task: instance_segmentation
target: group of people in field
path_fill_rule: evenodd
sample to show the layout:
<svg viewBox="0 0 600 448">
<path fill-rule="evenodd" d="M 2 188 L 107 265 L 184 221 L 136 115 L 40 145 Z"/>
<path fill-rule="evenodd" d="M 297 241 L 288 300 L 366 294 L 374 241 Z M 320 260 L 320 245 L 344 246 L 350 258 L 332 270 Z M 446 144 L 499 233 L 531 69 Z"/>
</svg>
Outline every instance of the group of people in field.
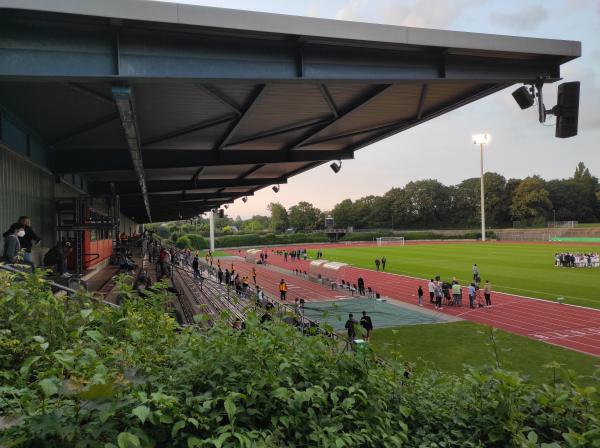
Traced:
<svg viewBox="0 0 600 448">
<path fill-rule="evenodd" d="M 562 253 L 555 253 L 555 266 L 559 267 L 578 268 L 589 268 L 593 267 L 596 268 L 600 267 L 600 255 L 597 253 L 577 253 L 566 252 Z"/>
<path fill-rule="evenodd" d="M 442 310 L 444 305 L 449 306 L 462 306 L 463 290 L 466 291 L 470 308 L 487 307 L 492 307 L 491 298 L 492 289 L 491 284 L 487 279 L 482 286 L 478 267 L 475 263 L 472 268 L 473 278 L 471 282 L 463 287 L 455 277 L 450 281 L 444 281 L 438 276 L 430 279 L 427 286 L 429 295 L 430 303 L 434 305 L 436 310 Z M 424 292 L 422 286 L 419 285 L 417 292 L 419 306 L 423 306 L 423 300 Z"/>
</svg>

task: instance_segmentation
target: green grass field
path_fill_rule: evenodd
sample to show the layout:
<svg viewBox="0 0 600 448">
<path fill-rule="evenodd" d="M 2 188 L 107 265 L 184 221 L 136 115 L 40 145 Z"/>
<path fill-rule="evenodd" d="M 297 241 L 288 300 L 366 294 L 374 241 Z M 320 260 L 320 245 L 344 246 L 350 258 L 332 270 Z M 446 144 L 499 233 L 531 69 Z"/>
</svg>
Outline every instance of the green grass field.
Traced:
<svg viewBox="0 0 600 448">
<path fill-rule="evenodd" d="M 490 339 L 490 327 L 470 322 L 464 321 L 452 323 L 415 325 L 393 328 L 378 329 L 373 333 L 371 344 L 377 354 L 388 359 L 400 359 L 416 363 L 417 373 L 420 368 L 431 366 L 441 371 L 458 374 L 464 371 L 464 364 L 476 367 L 484 365 L 496 365 Z M 536 383 L 551 382 L 553 378 L 553 370 L 545 366 L 554 361 L 563 365 L 559 370 L 560 376 L 570 369 L 583 378 L 577 381 L 581 384 L 594 384 L 599 380 L 590 377 L 600 368 L 600 360 L 594 357 L 498 330 L 496 333 L 497 349 L 501 367 L 510 370 L 516 371 L 528 376 L 531 381 Z"/>
<path fill-rule="evenodd" d="M 600 269 L 576 268 L 554 268 L 554 253 L 563 251 L 584 252 L 600 252 L 600 246 L 563 244 L 521 244 L 492 242 L 488 243 L 465 243 L 431 244 L 379 247 L 323 248 L 323 259 L 345 262 L 358 267 L 374 269 L 374 258 L 385 256 L 387 260 L 386 271 L 421 278 L 430 278 L 437 275 L 450 280 L 454 275 L 464 284 L 472 278 L 471 267 L 477 262 L 482 280 L 489 279 L 495 290 L 520 295 L 544 299 L 554 300 L 558 297 L 565 297 L 567 303 L 596 308 L 600 308 Z M 309 251 L 310 256 L 314 256 L 314 251 Z"/>
</svg>

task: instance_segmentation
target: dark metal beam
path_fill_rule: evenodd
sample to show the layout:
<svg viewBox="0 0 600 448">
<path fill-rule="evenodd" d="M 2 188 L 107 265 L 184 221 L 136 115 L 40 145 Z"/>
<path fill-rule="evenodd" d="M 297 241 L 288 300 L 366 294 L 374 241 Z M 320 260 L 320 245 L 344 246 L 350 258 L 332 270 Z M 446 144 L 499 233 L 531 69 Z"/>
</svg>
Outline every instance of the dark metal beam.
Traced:
<svg viewBox="0 0 600 448">
<path fill-rule="evenodd" d="M 131 89 L 127 87 L 118 87 L 116 86 L 112 88 L 112 93 L 120 116 L 128 146 L 132 164 L 138 179 L 138 186 L 141 191 L 148 218 L 151 223 L 152 220 L 150 206 L 148 196 L 148 191 L 142 157 L 140 141 L 140 135 L 133 93 Z"/>
<path fill-rule="evenodd" d="M 322 120 L 321 118 L 316 120 L 312 120 L 306 123 L 290 125 L 269 131 L 257 133 L 252 135 L 228 144 L 227 147 L 231 147 L 242 144 L 274 136 L 296 131 L 315 126 L 320 125 L 324 125 L 330 122 L 331 119 Z"/>
<path fill-rule="evenodd" d="M 329 129 L 340 120 L 358 110 L 364 107 L 379 97 L 392 88 L 392 84 L 377 86 L 373 92 L 369 94 L 349 109 L 327 124 L 306 136 L 296 143 L 291 149 L 298 148 L 303 146 L 309 144 L 311 140 L 323 132 Z"/>
<path fill-rule="evenodd" d="M 242 192 L 244 193 L 226 193 L 222 192 L 212 193 L 191 193 L 183 192 L 179 194 L 154 194 L 150 195 L 150 201 L 151 205 L 165 203 L 174 203 L 198 201 L 203 201 L 215 199 L 226 199 L 244 196 L 251 196 L 253 193 Z M 140 195 L 121 196 L 120 201 L 122 205 L 127 205 L 140 203 L 142 199 Z"/>
<path fill-rule="evenodd" d="M 113 99 L 105 96 L 90 89 L 81 84 L 71 82 L 67 82 L 62 84 L 69 88 L 106 104 L 109 104 L 114 107 L 115 105 Z"/>
<path fill-rule="evenodd" d="M 423 84 L 421 91 L 420 97 L 417 110 L 416 117 L 417 120 L 421 120 L 421 119 L 423 115 L 424 107 L 428 91 L 428 87 L 429 88 L 427 84 Z"/>
<path fill-rule="evenodd" d="M 257 178 L 255 179 L 225 179 L 203 180 L 167 180 L 147 181 L 147 188 L 148 194 L 156 193 L 179 192 L 183 190 L 192 190 L 205 188 L 242 187 L 249 186 L 249 187 L 265 185 L 280 184 L 287 182 L 286 178 Z M 123 182 L 114 182 L 115 186 L 115 192 L 120 195 L 127 194 L 140 194 L 139 184 L 134 181 L 125 181 Z M 90 182 L 89 189 L 90 194 L 110 194 L 109 184 L 105 182 Z"/>
<path fill-rule="evenodd" d="M 221 166 L 248 164 L 297 162 L 303 162 L 353 159 L 353 153 L 349 151 L 313 150 L 294 150 L 290 151 L 270 150 L 234 150 L 230 149 L 222 150 L 219 154 L 211 150 L 193 150 L 154 149 L 142 151 L 145 169 L 163 169 L 196 167 Z M 55 170 L 56 174 L 79 173 L 98 173 L 106 171 L 120 171 L 132 169 L 131 159 L 126 149 L 58 149 L 54 151 L 55 163 Z"/>
<path fill-rule="evenodd" d="M 67 134 L 61 136 L 54 141 L 50 143 L 50 146 L 58 146 L 63 143 L 77 136 L 79 136 L 98 128 L 116 120 L 119 119 L 119 115 L 116 112 L 107 116 L 102 117 L 95 121 L 72 131 Z"/>
<path fill-rule="evenodd" d="M 267 93 L 268 87 L 266 84 L 263 84 L 259 87 L 258 87 L 249 104 L 244 111 L 239 117 L 237 121 L 228 129 L 223 137 L 219 143 L 215 148 L 216 151 L 220 151 L 225 147 L 244 121 L 248 118 L 252 111 L 258 104 L 263 96 Z"/>
<path fill-rule="evenodd" d="M 485 85 L 476 89 L 465 97 L 459 99 L 455 99 L 448 102 L 435 109 L 423 114 L 421 119 L 414 119 L 401 123 L 390 129 L 386 130 L 375 136 L 364 140 L 348 149 L 355 151 L 361 148 L 368 146 L 393 135 L 406 130 L 463 106 L 484 97 L 504 89 L 511 84 L 492 84 L 490 85 Z"/>
<path fill-rule="evenodd" d="M 319 84 L 319 88 L 322 96 L 325 101 L 330 109 L 335 118 L 338 118 L 340 114 L 339 113 L 335 104 L 325 84 Z"/>
<path fill-rule="evenodd" d="M 242 110 L 229 98 L 224 94 L 216 89 L 200 83 L 197 83 L 196 86 L 204 92 L 204 93 L 220 102 L 232 110 L 238 116 L 242 114 Z"/>
<path fill-rule="evenodd" d="M 168 140 L 195 132 L 200 130 L 205 129 L 225 123 L 229 122 L 237 118 L 236 114 L 229 115 L 208 120 L 203 121 L 178 130 L 167 133 L 142 143 L 143 148 L 145 148 Z"/>
</svg>

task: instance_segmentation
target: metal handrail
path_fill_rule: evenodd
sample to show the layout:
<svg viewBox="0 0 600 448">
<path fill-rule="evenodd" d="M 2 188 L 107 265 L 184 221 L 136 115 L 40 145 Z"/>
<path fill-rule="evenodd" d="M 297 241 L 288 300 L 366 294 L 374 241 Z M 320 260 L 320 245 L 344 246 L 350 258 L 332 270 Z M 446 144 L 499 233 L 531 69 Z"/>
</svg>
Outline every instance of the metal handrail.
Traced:
<svg viewBox="0 0 600 448">
<path fill-rule="evenodd" d="M 70 295 L 76 294 L 78 291 L 55 282 L 47 279 L 42 279 L 42 281 L 54 288 L 61 290 L 65 292 Z M 1 263 L 0 264 L 0 269 L 25 277 L 29 275 L 28 273 L 21 271 L 11 266 Z M 97 301 L 109 306 L 118 308 L 119 306 L 111 302 L 95 297 L 92 294 L 91 298 Z"/>
</svg>

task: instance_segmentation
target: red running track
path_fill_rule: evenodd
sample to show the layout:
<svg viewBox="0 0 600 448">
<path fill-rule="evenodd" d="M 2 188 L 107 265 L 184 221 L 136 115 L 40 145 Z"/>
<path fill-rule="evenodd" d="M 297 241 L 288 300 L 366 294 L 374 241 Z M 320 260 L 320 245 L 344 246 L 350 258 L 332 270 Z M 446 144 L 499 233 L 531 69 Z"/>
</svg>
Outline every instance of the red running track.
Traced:
<svg viewBox="0 0 600 448">
<path fill-rule="evenodd" d="M 492 292 L 492 308 L 445 307 L 441 312 L 475 322 L 492 326 L 506 331 L 592 355 L 600 357 L 600 310 L 572 305 L 560 304 L 543 300 L 497 292 Z M 349 267 L 344 270 L 343 279 L 354 284 L 359 276 L 363 277 L 366 287 L 370 286 L 383 296 L 413 304 L 417 303 L 416 292 L 420 284 L 425 292 L 424 307 L 435 310 L 434 306 L 429 303 L 427 289 L 427 280 L 360 268 Z M 292 275 L 283 275 L 266 267 L 257 264 L 259 284 L 274 295 L 278 295 L 277 284 L 284 277 L 290 288 L 288 296 L 293 301 L 296 295 L 309 300 L 334 300 L 343 294 Z M 309 272 L 309 261 L 300 260 L 284 262 L 283 256 L 276 255 L 269 250 L 269 264 L 290 270 L 299 269 Z M 244 266 L 243 270 L 250 273 L 250 263 L 237 263 Z M 467 295 L 463 293 L 463 304 L 468 302 Z"/>
</svg>

